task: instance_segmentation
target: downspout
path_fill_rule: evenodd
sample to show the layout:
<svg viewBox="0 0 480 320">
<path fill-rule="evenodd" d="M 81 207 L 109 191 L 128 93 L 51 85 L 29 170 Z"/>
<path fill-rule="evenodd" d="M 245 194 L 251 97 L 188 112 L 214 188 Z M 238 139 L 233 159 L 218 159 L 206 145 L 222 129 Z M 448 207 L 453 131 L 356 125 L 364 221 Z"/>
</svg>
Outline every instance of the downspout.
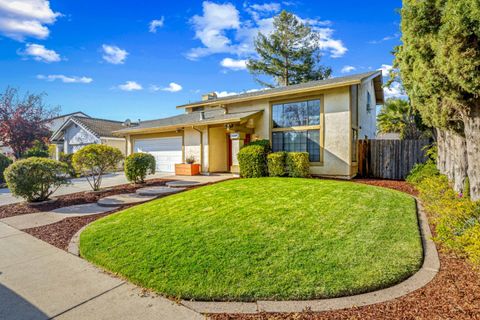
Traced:
<svg viewBox="0 0 480 320">
<path fill-rule="evenodd" d="M 200 136 L 200 164 L 201 172 L 203 172 L 203 155 L 204 151 L 203 144 L 203 131 L 202 131 L 198 129 L 193 126 L 192 125 L 192 129 L 198 132 L 199 132 Z"/>
</svg>

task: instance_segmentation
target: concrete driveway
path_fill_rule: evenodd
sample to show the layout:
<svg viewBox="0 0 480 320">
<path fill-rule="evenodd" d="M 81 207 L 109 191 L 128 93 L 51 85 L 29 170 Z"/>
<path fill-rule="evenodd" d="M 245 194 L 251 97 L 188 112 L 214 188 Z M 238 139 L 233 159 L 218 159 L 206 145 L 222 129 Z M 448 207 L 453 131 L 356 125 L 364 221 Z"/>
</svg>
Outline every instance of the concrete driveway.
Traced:
<svg viewBox="0 0 480 320">
<path fill-rule="evenodd" d="M 63 195 L 92 190 L 86 178 L 77 178 L 71 180 L 72 184 L 64 187 L 59 188 L 54 194 L 56 196 Z M 111 187 L 128 183 L 128 182 L 123 172 L 119 173 L 115 173 L 104 175 L 102 183 L 103 188 L 107 187 Z M 16 203 L 22 202 L 25 200 L 16 197 L 11 194 L 9 188 L 2 188 L 0 191 L 0 206 Z M 146 179 L 163 178 L 169 176 L 171 177 L 173 175 L 170 173 L 157 173 L 154 175 L 149 175 Z"/>
</svg>

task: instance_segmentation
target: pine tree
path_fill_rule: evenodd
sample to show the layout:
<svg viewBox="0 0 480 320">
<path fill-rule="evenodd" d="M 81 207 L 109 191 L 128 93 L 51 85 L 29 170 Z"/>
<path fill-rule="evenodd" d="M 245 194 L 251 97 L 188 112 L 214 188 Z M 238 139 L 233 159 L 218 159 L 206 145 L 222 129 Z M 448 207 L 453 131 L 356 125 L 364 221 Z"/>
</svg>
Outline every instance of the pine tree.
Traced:
<svg viewBox="0 0 480 320">
<path fill-rule="evenodd" d="M 256 81 L 266 87 L 285 86 L 316 80 L 320 80 L 328 78 L 332 72 L 330 68 L 320 65 L 321 56 L 319 50 L 317 34 L 307 25 L 303 23 L 293 14 L 283 10 L 280 14 L 275 17 L 273 23 L 274 29 L 272 33 L 267 35 L 259 33 L 254 43 L 259 59 L 249 59 L 247 62 L 247 67 L 250 72 L 256 76 Z M 259 75 L 266 75 L 274 78 L 275 84 L 266 82 L 258 78 Z"/>
</svg>

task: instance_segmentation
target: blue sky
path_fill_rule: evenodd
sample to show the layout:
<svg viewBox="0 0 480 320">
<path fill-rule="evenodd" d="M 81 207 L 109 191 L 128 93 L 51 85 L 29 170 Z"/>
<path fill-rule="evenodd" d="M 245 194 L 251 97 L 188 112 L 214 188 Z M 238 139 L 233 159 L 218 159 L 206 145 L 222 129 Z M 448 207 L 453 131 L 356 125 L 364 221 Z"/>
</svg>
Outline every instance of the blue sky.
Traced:
<svg viewBox="0 0 480 320">
<path fill-rule="evenodd" d="M 272 18 L 280 9 L 286 9 L 312 25 L 321 36 L 324 57 L 323 64 L 333 67 L 334 77 L 384 68 L 387 72 L 393 58 L 391 51 L 399 42 L 399 16 L 396 10 L 401 7 L 401 0 L 377 1 L 286 1 L 282 2 L 258 1 L 91 1 L 24 0 L 20 2 L 0 0 L 0 87 L 2 91 L 9 85 L 24 91 L 47 93 L 46 102 L 53 106 L 61 106 L 62 114 L 80 110 L 92 116 L 120 120 L 128 118 L 145 120 L 178 114 L 175 106 L 199 99 L 202 93 L 217 91 L 221 95 L 261 88 L 244 68 L 244 60 L 253 55 L 252 39 L 258 31 L 269 32 Z M 389 94 L 395 95 L 399 92 L 394 88 Z"/>
</svg>

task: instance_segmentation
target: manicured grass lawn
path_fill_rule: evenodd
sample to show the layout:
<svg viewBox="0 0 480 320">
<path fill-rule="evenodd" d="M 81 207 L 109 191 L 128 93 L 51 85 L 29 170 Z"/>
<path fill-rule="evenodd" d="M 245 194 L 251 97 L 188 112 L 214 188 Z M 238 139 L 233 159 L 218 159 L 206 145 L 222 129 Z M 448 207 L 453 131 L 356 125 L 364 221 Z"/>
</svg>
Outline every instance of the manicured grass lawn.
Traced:
<svg viewBox="0 0 480 320">
<path fill-rule="evenodd" d="M 195 189 L 137 206 L 96 221 L 82 233 L 80 247 L 82 256 L 96 264 L 125 277 L 135 283 L 167 295 L 186 299 L 209 300 L 307 299 L 350 295 L 390 286 L 408 277 L 420 267 L 422 259 L 422 247 L 418 229 L 414 198 L 396 191 L 348 182 L 311 179 L 263 178 L 259 179 L 237 179 Z"/>
</svg>

